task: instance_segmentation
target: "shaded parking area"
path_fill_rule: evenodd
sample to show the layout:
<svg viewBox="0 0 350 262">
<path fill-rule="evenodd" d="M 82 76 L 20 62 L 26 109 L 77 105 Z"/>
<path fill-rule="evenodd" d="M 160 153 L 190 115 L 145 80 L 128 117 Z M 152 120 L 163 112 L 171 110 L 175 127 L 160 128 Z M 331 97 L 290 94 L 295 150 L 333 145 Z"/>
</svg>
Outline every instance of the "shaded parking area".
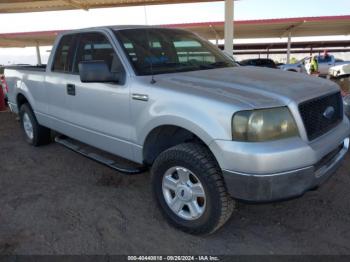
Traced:
<svg viewBox="0 0 350 262">
<path fill-rule="evenodd" d="M 318 190 L 307 193 L 304 197 L 286 202 L 260 205 L 239 204 L 239 209 L 223 229 L 211 236 L 199 237 L 188 235 L 174 229 L 168 225 L 152 199 L 148 173 L 135 176 L 125 176 L 62 147 L 56 144 L 35 148 L 26 144 L 14 115 L 0 112 L 0 254 L 217 254 L 350 254 L 350 154 L 346 159 L 339 171 L 325 184 Z"/>
</svg>

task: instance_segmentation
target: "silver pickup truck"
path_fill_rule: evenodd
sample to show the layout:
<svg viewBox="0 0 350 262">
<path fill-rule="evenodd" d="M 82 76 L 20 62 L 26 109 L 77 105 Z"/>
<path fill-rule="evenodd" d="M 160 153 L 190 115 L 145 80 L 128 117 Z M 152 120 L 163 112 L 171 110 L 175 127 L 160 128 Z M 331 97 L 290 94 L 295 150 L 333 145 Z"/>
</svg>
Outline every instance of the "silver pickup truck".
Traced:
<svg viewBox="0 0 350 262">
<path fill-rule="evenodd" d="M 210 43 L 191 33 L 183 30 L 138 26 L 124 26 L 86 29 L 62 34 L 57 39 L 47 66 L 37 67 L 15 67 L 6 69 L 5 74 L 9 89 L 9 104 L 12 111 L 19 114 L 26 139 L 30 144 L 37 146 L 50 142 L 50 135 L 52 131 L 111 154 L 117 155 L 145 167 L 151 167 L 151 181 L 155 197 L 165 216 L 171 223 L 183 231 L 195 234 L 209 234 L 220 228 L 229 218 L 235 207 L 235 200 L 258 202 L 267 202 L 297 197 L 318 186 L 333 174 L 348 150 L 350 130 L 349 120 L 344 115 L 341 94 L 336 84 L 326 80 L 270 69 L 251 67 L 241 67 Z"/>
</svg>

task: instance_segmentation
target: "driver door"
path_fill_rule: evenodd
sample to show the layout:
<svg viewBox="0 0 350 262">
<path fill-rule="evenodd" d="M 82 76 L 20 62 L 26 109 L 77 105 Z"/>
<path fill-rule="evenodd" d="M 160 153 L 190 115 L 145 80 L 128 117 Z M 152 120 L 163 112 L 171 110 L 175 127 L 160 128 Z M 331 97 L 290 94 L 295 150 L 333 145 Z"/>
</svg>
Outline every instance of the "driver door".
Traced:
<svg viewBox="0 0 350 262">
<path fill-rule="evenodd" d="M 107 36 L 101 32 L 81 33 L 78 38 L 77 51 L 73 69 L 75 76 L 67 86 L 68 96 L 68 100 L 71 110 L 71 120 L 74 125 L 74 133 L 76 139 L 111 153 L 116 154 L 129 159 L 132 158 L 132 149 L 129 142 L 131 133 L 130 120 L 129 87 L 127 82 L 122 84 L 110 83 L 81 83 L 79 73 L 79 63 L 89 61 L 102 61 L 106 62 L 111 72 L 120 73 L 125 76 L 125 71 L 118 55 Z"/>
</svg>

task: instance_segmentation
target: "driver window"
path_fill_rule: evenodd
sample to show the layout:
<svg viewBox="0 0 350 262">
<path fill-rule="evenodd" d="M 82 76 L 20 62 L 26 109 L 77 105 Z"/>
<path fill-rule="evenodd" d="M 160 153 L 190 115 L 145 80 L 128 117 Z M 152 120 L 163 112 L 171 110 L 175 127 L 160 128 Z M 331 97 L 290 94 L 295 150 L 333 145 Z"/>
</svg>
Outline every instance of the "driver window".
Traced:
<svg viewBox="0 0 350 262">
<path fill-rule="evenodd" d="M 80 35 L 79 43 L 78 46 L 77 55 L 74 67 L 74 72 L 79 73 L 78 66 L 80 62 L 91 61 L 105 61 L 107 64 L 111 72 L 123 72 L 124 70 L 119 58 L 109 41 L 103 34 L 99 33 L 86 33 Z"/>
</svg>

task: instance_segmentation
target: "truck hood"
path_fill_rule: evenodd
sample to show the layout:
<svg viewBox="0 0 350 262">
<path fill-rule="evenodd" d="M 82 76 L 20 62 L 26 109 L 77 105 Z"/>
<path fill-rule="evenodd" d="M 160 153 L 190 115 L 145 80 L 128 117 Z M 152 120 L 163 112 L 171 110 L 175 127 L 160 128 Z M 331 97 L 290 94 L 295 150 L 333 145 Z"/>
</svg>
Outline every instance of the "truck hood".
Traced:
<svg viewBox="0 0 350 262">
<path fill-rule="evenodd" d="M 196 71 L 181 73 L 161 75 L 156 75 L 157 85 L 174 89 L 182 89 L 187 93 L 195 93 L 195 95 L 203 96 L 215 99 L 221 99 L 227 101 L 233 101 L 243 103 L 253 108 L 262 108 L 280 106 L 285 106 L 292 102 L 298 103 L 332 92 L 339 90 L 336 84 L 327 80 L 298 73 L 284 71 L 276 69 L 261 68 L 248 66 L 244 67 L 225 68 L 209 70 Z"/>
</svg>

